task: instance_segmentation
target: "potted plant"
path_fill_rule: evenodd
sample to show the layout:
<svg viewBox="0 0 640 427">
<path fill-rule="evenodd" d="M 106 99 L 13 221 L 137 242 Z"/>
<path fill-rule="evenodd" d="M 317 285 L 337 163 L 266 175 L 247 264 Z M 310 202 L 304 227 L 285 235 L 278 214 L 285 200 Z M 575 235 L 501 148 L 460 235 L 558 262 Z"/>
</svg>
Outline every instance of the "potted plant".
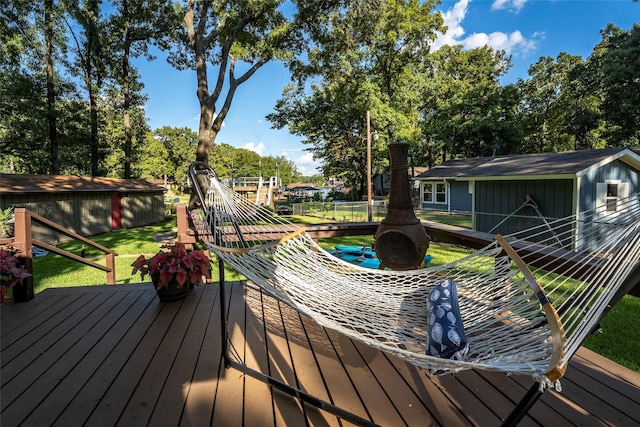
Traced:
<svg viewBox="0 0 640 427">
<path fill-rule="evenodd" d="M 0 209 L 0 237 L 12 237 L 14 234 L 14 220 L 13 207 L 9 207 L 4 210 Z"/>
<path fill-rule="evenodd" d="M 14 246 L 0 246 L 0 296 L 3 303 L 10 304 L 13 302 L 12 295 L 14 286 L 22 281 L 23 278 L 31 276 L 31 274 L 27 272 L 24 265 L 21 265 L 16 255 L 18 251 Z"/>
<path fill-rule="evenodd" d="M 200 283 L 202 276 L 209 277 L 210 273 L 210 260 L 202 251 L 196 249 L 188 251 L 183 243 L 177 243 L 170 245 L 164 245 L 162 250 L 149 259 L 141 254 L 133 264 L 133 274 L 140 272 L 142 280 L 149 273 L 161 301 L 173 301 L 185 298 L 188 292 L 195 285 Z"/>
</svg>

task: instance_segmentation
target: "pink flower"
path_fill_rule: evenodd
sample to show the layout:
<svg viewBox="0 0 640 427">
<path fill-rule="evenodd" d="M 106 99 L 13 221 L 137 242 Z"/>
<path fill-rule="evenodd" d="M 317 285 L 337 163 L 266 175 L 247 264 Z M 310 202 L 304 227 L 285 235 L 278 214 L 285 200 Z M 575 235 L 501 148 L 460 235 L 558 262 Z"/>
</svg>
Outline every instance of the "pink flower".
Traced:
<svg viewBox="0 0 640 427">
<path fill-rule="evenodd" d="M 17 249 L 11 246 L 0 246 L 0 286 L 9 288 L 20 282 L 24 278 L 32 275 L 26 271 L 24 265 L 20 265 L 17 257 L 15 256 L 18 251 Z"/>
<path fill-rule="evenodd" d="M 140 272 L 142 280 L 148 273 L 157 283 L 157 288 L 160 289 L 167 286 L 174 279 L 180 287 L 199 283 L 202 276 L 209 277 L 210 273 L 210 260 L 202 251 L 198 250 L 187 251 L 184 243 L 176 243 L 176 244 L 163 246 L 163 250 L 154 255 L 151 259 L 147 259 L 144 255 L 140 255 L 132 265 L 133 269 L 132 274 Z"/>
</svg>

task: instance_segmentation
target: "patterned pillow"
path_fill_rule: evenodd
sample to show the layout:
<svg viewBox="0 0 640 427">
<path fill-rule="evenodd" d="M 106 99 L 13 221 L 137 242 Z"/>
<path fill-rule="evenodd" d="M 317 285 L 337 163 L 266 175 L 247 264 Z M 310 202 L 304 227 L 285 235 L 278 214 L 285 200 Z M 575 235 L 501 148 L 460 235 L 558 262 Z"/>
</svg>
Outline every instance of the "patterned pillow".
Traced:
<svg viewBox="0 0 640 427">
<path fill-rule="evenodd" d="M 469 350 L 469 345 L 466 339 L 465 335 L 459 307 L 456 284 L 453 280 L 449 279 L 444 282 L 437 285 L 430 293 L 427 299 L 428 316 L 428 327 L 427 346 L 426 351 L 427 355 L 455 360 L 465 360 Z"/>
</svg>

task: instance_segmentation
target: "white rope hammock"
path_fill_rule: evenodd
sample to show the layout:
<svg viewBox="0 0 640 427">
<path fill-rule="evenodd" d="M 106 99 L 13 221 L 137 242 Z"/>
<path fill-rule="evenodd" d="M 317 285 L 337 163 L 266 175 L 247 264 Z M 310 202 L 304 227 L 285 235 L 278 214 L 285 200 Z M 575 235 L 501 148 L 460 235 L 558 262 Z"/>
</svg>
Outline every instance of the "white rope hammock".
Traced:
<svg viewBox="0 0 640 427">
<path fill-rule="evenodd" d="M 221 183 L 211 169 L 205 169 L 197 184 L 207 216 L 201 235 L 208 235 L 208 248 L 228 265 L 268 293 L 325 326 L 426 369 L 441 372 L 455 372 L 467 369 L 480 369 L 533 375 L 541 384 L 550 384 L 562 376 L 569 360 L 585 338 L 596 326 L 609 301 L 640 260 L 640 194 L 619 202 L 615 212 L 609 212 L 603 207 L 571 217 L 550 221 L 537 229 L 524 230 L 521 235 L 497 236 L 497 241 L 453 263 L 411 271 L 374 270 L 360 267 L 341 260 L 321 248 L 299 225 L 293 224 L 254 204 Z M 427 355 L 427 298 L 433 287 L 451 278 L 457 285 L 459 307 L 469 348 L 466 360 L 450 360 Z"/>
</svg>

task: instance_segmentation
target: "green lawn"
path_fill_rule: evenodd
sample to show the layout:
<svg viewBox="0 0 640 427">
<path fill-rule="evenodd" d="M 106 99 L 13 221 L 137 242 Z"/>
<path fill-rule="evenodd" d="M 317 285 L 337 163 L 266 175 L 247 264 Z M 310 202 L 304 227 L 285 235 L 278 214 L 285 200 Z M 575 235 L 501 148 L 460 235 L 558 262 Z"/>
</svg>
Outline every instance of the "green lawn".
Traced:
<svg viewBox="0 0 640 427">
<path fill-rule="evenodd" d="M 640 329 L 636 327 L 635 321 L 640 311 L 640 298 L 626 295 L 601 322 L 601 332 L 595 334 L 585 341 L 584 346 L 635 371 L 640 373 Z M 159 245 L 153 237 L 167 232 L 175 239 L 176 227 L 175 215 L 164 223 L 128 230 L 124 230 L 91 237 L 96 242 L 117 252 L 116 263 L 117 284 L 137 283 L 141 282 L 139 274 L 133 277 L 131 263 L 141 254 L 151 255 L 159 251 Z M 34 257 L 34 279 L 36 293 L 47 288 L 106 284 L 106 273 L 50 253 L 43 257 Z M 432 265 L 441 265 L 458 259 L 469 253 L 469 249 L 432 242 L 427 253 L 433 257 Z M 372 236 L 350 236 L 346 237 L 320 239 L 319 244 L 327 249 L 332 249 L 335 243 L 351 245 L 373 245 Z M 460 226 L 470 226 L 470 216 L 431 214 L 421 219 L 437 221 Z M 291 216 L 292 221 L 310 224 L 327 223 L 320 218 Z M 77 241 L 57 245 L 79 255 L 83 247 Z M 232 271 L 226 271 L 226 280 L 242 280 L 241 276 Z M 218 281 L 217 263 L 213 263 L 213 280 Z M 87 250 L 87 257 L 92 258 L 97 255 L 96 251 Z M 104 264 L 104 257 L 94 258 L 98 262 Z"/>
<path fill-rule="evenodd" d="M 587 338 L 583 344 L 585 347 L 630 369 L 640 373 L 640 329 L 637 324 L 637 319 L 640 312 L 640 298 L 626 294 L 600 322 L 600 330 Z"/>
<path fill-rule="evenodd" d="M 91 240 L 116 252 L 116 284 L 140 283 L 140 276 L 131 274 L 132 269 L 131 264 L 140 254 L 152 255 L 159 250 L 159 245 L 154 238 L 155 235 L 170 232 L 175 239 L 176 221 L 174 215 L 169 220 L 159 224 L 128 230 L 122 230 L 91 237 Z M 34 257 L 34 285 L 36 293 L 47 288 L 106 284 L 106 272 L 87 266 L 53 253 L 49 253 L 45 256 L 39 257 Z M 105 266 L 105 258 L 100 251 L 87 247 L 85 257 Z M 59 243 L 58 247 L 73 253 L 80 255 L 82 250 L 82 242 Z"/>
</svg>

